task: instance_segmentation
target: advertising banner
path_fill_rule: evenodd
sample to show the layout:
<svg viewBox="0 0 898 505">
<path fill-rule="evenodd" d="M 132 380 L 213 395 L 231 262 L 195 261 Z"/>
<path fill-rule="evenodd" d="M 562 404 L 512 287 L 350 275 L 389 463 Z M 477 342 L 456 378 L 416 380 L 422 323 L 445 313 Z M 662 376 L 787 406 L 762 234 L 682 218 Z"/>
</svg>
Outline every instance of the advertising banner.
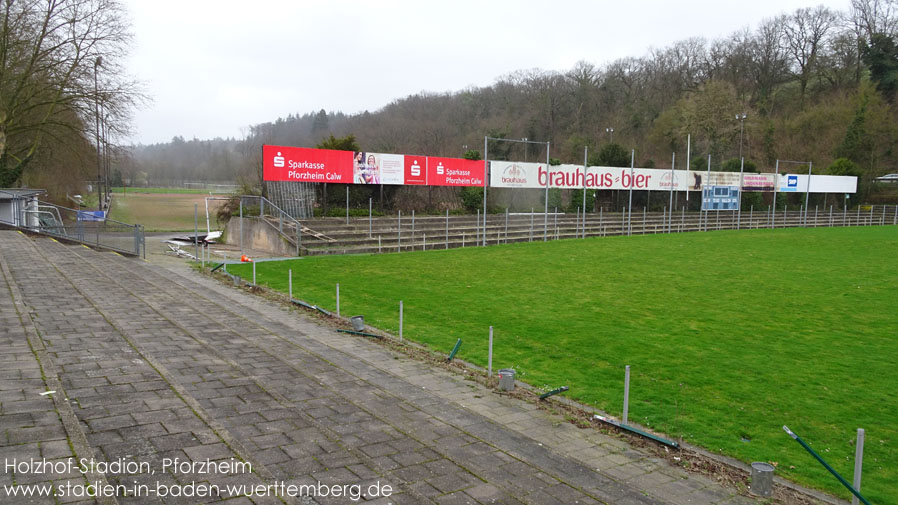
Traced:
<svg viewBox="0 0 898 505">
<path fill-rule="evenodd" d="M 746 173 L 743 178 L 742 185 L 742 190 L 745 192 L 770 192 L 774 190 L 775 182 L 775 174 L 766 174 Z"/>
<path fill-rule="evenodd" d="M 404 184 L 409 185 L 426 185 L 426 156 L 405 156 L 404 172 L 405 176 Z"/>
<path fill-rule="evenodd" d="M 264 145 L 263 150 L 263 179 L 267 181 L 324 182 L 329 183 L 353 183 L 353 153 L 349 151 L 330 150 Z"/>
<path fill-rule="evenodd" d="M 357 152 L 353 154 L 353 182 L 356 184 L 393 184 L 400 185 L 404 183 L 404 157 L 401 155 L 377 153 Z"/>
<path fill-rule="evenodd" d="M 101 222 L 105 220 L 106 216 L 106 211 L 77 211 L 77 221 L 96 221 Z"/>
<path fill-rule="evenodd" d="M 496 161 L 491 161 L 490 183 L 491 187 L 544 188 L 548 180 L 550 188 L 576 189 L 585 187 L 591 189 L 619 189 L 670 190 L 673 183 L 673 190 L 685 191 L 690 189 L 697 190 L 701 187 L 701 180 L 694 189 L 691 184 L 696 179 L 691 175 L 697 172 L 675 171 L 659 169 L 606 167 L 592 166 L 585 168 L 580 165 L 566 165 L 550 166 L 547 171 L 545 164 Z"/>
<path fill-rule="evenodd" d="M 359 152 L 264 145 L 263 150 L 263 180 L 268 181 L 284 181 L 359 184 L 463 186 L 485 186 L 485 162 L 452 158 L 365 152 Z"/>
<path fill-rule="evenodd" d="M 427 157 L 427 184 L 435 186 L 484 186 L 484 161 L 478 161 L 454 158 L 431 157 Z"/>
<path fill-rule="evenodd" d="M 801 193 L 808 191 L 811 193 L 855 193 L 857 189 L 857 177 L 849 176 L 811 175 L 809 184 L 807 174 L 781 174 L 779 177 L 779 183 L 778 187 L 780 192 L 797 192 Z"/>
</svg>

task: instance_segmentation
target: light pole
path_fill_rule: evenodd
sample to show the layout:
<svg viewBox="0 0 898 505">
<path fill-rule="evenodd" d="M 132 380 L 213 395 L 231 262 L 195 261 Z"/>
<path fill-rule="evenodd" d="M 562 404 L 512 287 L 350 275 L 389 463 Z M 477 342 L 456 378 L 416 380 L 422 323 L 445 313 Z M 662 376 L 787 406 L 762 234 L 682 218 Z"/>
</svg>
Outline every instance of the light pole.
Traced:
<svg viewBox="0 0 898 505">
<path fill-rule="evenodd" d="M 613 138 L 614 128 L 612 127 L 608 127 L 604 129 L 609 135 L 609 143 L 613 143 Z"/>
<path fill-rule="evenodd" d="M 739 158 L 742 159 L 743 143 L 744 122 L 747 117 L 747 114 L 743 112 L 743 113 L 735 115 L 736 120 L 740 121 L 740 139 Z"/>
<path fill-rule="evenodd" d="M 99 109 L 99 102 L 98 85 L 97 72 L 98 68 L 102 63 L 102 58 L 98 56 L 95 61 L 94 70 L 95 92 L 95 115 L 97 158 L 97 176 L 98 210 L 103 211 L 103 199 L 101 187 L 101 180 L 102 162 L 100 150 L 100 128 L 99 124 L 100 120 Z"/>
</svg>

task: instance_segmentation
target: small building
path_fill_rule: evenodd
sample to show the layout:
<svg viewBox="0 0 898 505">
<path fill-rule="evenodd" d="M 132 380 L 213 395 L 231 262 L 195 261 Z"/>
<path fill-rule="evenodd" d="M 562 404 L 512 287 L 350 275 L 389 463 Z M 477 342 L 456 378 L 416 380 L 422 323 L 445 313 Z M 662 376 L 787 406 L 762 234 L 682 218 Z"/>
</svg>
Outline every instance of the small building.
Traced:
<svg viewBox="0 0 898 505">
<path fill-rule="evenodd" d="M 38 189 L 16 188 L 18 189 L 0 189 L 0 224 L 5 224 L 20 227 L 37 227 L 39 223 L 37 211 L 38 211 L 38 196 L 46 192 L 46 190 Z"/>
</svg>

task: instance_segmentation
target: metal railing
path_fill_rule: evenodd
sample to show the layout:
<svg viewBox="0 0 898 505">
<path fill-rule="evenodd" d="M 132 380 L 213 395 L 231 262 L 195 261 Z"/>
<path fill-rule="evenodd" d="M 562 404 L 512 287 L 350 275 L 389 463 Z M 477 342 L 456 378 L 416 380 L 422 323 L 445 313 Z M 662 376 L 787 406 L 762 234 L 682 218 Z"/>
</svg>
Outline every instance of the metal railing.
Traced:
<svg viewBox="0 0 898 505">
<path fill-rule="evenodd" d="M 132 255 L 145 257 L 145 236 L 143 226 L 121 222 L 107 218 L 100 218 L 91 211 L 81 211 L 39 201 L 36 208 L 25 209 L 26 225 L 22 227 L 30 231 L 77 242 L 90 246 Z"/>
<path fill-rule="evenodd" d="M 240 200 L 240 218 L 247 218 L 257 218 L 278 231 L 279 235 L 287 241 L 295 246 L 296 256 L 300 256 L 302 248 L 301 238 L 303 225 L 288 213 L 263 196 L 241 195 Z M 241 219 L 241 245 L 243 234 Z"/>
</svg>

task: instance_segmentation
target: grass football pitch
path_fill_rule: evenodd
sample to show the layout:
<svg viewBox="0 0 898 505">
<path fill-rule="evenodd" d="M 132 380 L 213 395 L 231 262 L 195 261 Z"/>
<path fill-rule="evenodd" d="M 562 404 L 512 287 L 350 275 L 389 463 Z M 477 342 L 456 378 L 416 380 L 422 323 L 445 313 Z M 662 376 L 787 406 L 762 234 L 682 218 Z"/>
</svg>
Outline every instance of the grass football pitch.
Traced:
<svg viewBox="0 0 898 505">
<path fill-rule="evenodd" d="M 855 429 L 866 429 L 862 493 L 875 504 L 898 504 L 898 250 L 898 226 L 877 227 L 733 231 L 572 240 L 395 254 L 317 257 L 257 264 L 258 282 L 287 292 L 287 270 L 292 268 L 294 297 L 334 310 L 336 283 L 340 283 L 342 315 L 364 314 L 367 323 L 398 333 L 398 301 L 404 301 L 404 336 L 446 353 L 461 338 L 460 358 L 486 366 L 488 326 L 495 327 L 494 369 L 515 367 L 519 378 L 537 387 L 570 386 L 569 396 L 617 416 L 622 412 L 624 365 L 631 365 L 630 419 L 675 438 L 746 461 L 776 461 L 777 475 L 848 498 L 846 489 L 781 429 L 788 424 L 850 482 L 853 469 Z M 231 265 L 228 270 L 251 280 L 249 265 Z"/>
</svg>

